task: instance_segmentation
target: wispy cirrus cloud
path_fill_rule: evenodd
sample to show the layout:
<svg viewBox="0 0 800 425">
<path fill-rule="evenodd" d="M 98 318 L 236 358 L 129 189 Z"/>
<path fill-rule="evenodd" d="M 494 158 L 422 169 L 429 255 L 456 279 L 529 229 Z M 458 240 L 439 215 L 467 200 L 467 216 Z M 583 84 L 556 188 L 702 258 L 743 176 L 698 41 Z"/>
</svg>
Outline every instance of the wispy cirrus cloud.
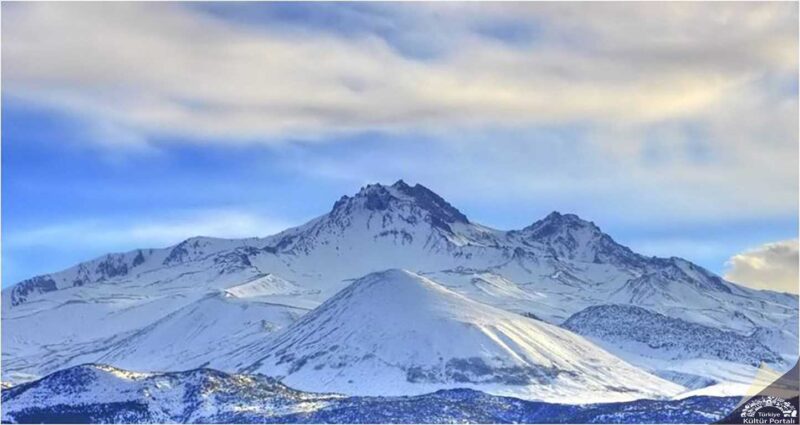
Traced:
<svg viewBox="0 0 800 425">
<path fill-rule="evenodd" d="M 721 205 L 738 214 L 784 214 L 797 208 L 797 5 L 792 3 L 454 4 L 295 5 L 277 4 L 188 6 L 178 3 L 35 3 L 5 5 L 3 19 L 3 79 L 5 96 L 62 110 L 81 119 L 91 137 L 109 149 L 165 144 L 170 141 L 214 145 L 324 143 L 347 141 L 348 135 L 374 132 L 413 137 L 420 134 L 441 157 L 417 157 L 412 165 L 392 172 L 353 167 L 350 160 L 311 158 L 322 171 L 343 167 L 344 173 L 359 182 L 420 174 L 421 182 L 470 180 L 469 191 L 503 177 L 503 191 L 494 184 L 481 194 L 540 196 L 543 172 L 553 160 L 539 160 L 557 149 L 570 152 L 559 170 L 547 171 L 548 187 L 592 189 L 601 196 L 618 198 L 617 189 L 648 198 L 659 192 L 653 210 L 698 211 L 706 217 L 718 214 Z M 581 133 L 579 139 L 540 138 L 541 128 Z M 382 156 L 382 145 L 373 144 L 343 156 Z M 321 170 L 302 164 L 297 172 L 319 174 Z M 425 166 L 426 159 L 446 167 Z"/>
<path fill-rule="evenodd" d="M 72 4 L 36 3 L 4 7 L 4 89 L 10 95 L 99 118 L 144 135 L 178 134 L 213 142 L 276 142 L 286 135 L 313 137 L 353 131 L 554 124 L 581 122 L 634 124 L 705 115 L 705 111 L 772 74 L 795 74 L 797 58 L 793 4 L 729 4 L 708 6 L 691 4 L 605 5 L 408 5 L 374 6 L 369 12 L 384 19 L 384 27 L 400 26 L 391 33 L 367 25 L 353 37 L 296 25 L 254 25 L 176 4 Z M 398 48 L 407 35 L 420 30 L 440 51 L 432 58 L 419 59 Z M 486 30 L 514 24 L 536 27 L 531 44 L 510 43 L 509 36 Z"/>
</svg>

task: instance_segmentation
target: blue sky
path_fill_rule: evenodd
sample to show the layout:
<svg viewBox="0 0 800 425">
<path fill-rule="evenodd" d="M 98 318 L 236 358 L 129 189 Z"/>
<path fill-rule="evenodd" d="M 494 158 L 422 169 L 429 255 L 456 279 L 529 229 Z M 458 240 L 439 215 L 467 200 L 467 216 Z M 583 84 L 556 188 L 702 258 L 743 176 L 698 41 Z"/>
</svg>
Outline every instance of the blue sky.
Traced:
<svg viewBox="0 0 800 425">
<path fill-rule="evenodd" d="M 522 228 L 552 211 L 573 212 L 594 221 L 617 240 L 645 254 L 682 256 L 723 274 L 731 257 L 743 258 L 764 244 L 797 239 L 798 196 L 796 4 L 447 4 L 219 4 L 42 4 L 3 4 L 2 231 L 3 286 L 109 252 L 148 246 L 166 246 L 197 234 L 234 237 L 267 235 L 326 212 L 337 198 L 371 182 L 417 181 L 435 190 L 476 222 L 503 229 Z"/>
</svg>

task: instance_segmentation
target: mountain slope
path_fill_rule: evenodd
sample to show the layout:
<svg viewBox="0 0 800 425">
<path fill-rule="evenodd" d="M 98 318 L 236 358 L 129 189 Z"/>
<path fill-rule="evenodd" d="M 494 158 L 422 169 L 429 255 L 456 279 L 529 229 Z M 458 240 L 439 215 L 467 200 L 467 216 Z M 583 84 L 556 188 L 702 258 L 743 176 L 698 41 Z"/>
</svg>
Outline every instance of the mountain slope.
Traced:
<svg viewBox="0 0 800 425">
<path fill-rule="evenodd" d="M 445 388 L 466 387 L 481 389 L 491 393 L 543 400 L 579 399 L 584 400 L 625 400 L 666 396 L 681 391 L 680 387 L 657 378 L 629 365 L 573 334 L 557 327 L 469 300 L 428 279 L 407 271 L 389 270 L 369 275 L 358 280 L 293 325 L 269 344 L 263 357 L 244 370 L 280 377 L 288 385 L 307 391 L 339 392 L 356 395 L 384 395 L 417 394 Z"/>
<path fill-rule="evenodd" d="M 99 360 L 122 368 L 138 370 L 151 370 L 161 368 L 165 370 L 180 370 L 186 368 L 210 367 L 228 369 L 229 353 L 245 349 L 250 344 L 262 341 L 285 328 L 307 312 L 303 309 L 284 305 L 255 302 L 243 302 L 238 299 L 216 293 L 207 296 L 162 318 L 130 336 L 114 343 L 100 356 Z"/>
</svg>

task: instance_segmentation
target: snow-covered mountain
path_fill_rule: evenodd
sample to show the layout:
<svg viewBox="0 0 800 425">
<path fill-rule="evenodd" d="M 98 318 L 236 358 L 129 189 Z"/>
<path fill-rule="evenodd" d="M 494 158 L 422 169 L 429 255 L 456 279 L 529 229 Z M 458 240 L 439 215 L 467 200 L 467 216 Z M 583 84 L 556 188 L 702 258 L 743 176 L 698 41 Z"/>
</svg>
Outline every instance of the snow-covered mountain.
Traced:
<svg viewBox="0 0 800 425">
<path fill-rule="evenodd" d="M 270 378 L 259 375 L 232 375 L 210 369 L 202 369 L 160 374 L 131 372 L 104 365 L 81 365 L 57 372 L 37 381 L 2 390 L 2 423 L 589 423 L 594 422 L 617 423 L 708 423 L 722 418 L 734 408 L 739 399 L 734 397 L 694 397 L 681 400 L 647 400 L 622 403 L 596 404 L 551 404 L 490 395 L 472 390 L 458 389 L 411 397 L 348 397 L 332 394 L 307 393 L 294 390 Z"/>
<path fill-rule="evenodd" d="M 743 288 L 683 259 L 644 257 L 615 242 L 594 224 L 571 214 L 553 213 L 521 230 L 501 231 L 475 223 L 428 188 L 399 181 L 392 185 L 370 185 L 335 202 L 331 211 L 303 225 L 264 238 L 228 239 L 197 237 L 163 249 L 142 249 L 120 254 L 110 254 L 63 271 L 29 279 L 2 291 L 3 380 L 19 382 L 71 366 L 89 362 L 116 362 L 143 370 L 168 370 L 179 364 L 189 369 L 209 365 L 233 372 L 236 365 L 255 362 L 269 342 L 283 333 L 291 320 L 313 309 L 362 276 L 387 269 L 405 269 L 434 280 L 454 293 L 496 308 L 558 324 L 588 307 L 609 304 L 635 305 L 672 318 L 725 331 L 729 337 L 758 341 L 791 364 L 797 359 L 798 296 Z M 157 355 L 162 339 L 169 356 Z M 137 357 L 124 354 L 137 346 Z M 715 376 L 729 374 L 728 365 Z M 751 368 L 748 359 L 740 367 Z M 256 320 L 263 314 L 267 323 Z"/>
<path fill-rule="evenodd" d="M 397 395 L 426 393 L 445 388 L 469 387 L 499 394 L 548 401 L 578 400 L 589 401 L 613 401 L 670 396 L 681 392 L 683 388 L 646 373 L 618 359 L 565 329 L 473 301 L 428 279 L 407 271 L 394 269 L 371 274 L 356 281 L 301 319 L 269 344 L 263 356 L 244 370 L 279 377 L 288 385 L 305 391 L 334 392 L 357 395 Z"/>
</svg>

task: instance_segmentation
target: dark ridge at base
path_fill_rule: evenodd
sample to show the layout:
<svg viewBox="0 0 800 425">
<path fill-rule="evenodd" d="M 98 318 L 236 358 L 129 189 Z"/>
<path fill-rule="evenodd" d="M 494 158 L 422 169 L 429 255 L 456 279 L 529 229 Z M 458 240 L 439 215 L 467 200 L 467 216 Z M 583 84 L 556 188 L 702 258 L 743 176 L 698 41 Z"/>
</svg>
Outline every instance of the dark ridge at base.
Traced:
<svg viewBox="0 0 800 425">
<path fill-rule="evenodd" d="M 478 391 L 466 389 L 454 389 L 416 396 L 388 397 L 348 397 L 296 391 L 264 375 L 233 375 L 209 369 L 147 375 L 132 381 L 118 377 L 120 370 L 100 365 L 83 365 L 59 371 L 39 380 L 2 390 L 3 423 L 336 423 L 645 423 L 708 423 L 719 421 L 735 408 L 741 398 L 697 396 L 681 400 L 641 400 L 626 402 L 581 405 L 545 403 L 491 395 Z M 174 396 L 149 391 L 164 382 L 169 382 Z M 57 402 L 48 405 L 48 400 L 71 394 L 76 403 Z M 82 395 L 92 395 L 85 404 L 78 402 Z"/>
</svg>

